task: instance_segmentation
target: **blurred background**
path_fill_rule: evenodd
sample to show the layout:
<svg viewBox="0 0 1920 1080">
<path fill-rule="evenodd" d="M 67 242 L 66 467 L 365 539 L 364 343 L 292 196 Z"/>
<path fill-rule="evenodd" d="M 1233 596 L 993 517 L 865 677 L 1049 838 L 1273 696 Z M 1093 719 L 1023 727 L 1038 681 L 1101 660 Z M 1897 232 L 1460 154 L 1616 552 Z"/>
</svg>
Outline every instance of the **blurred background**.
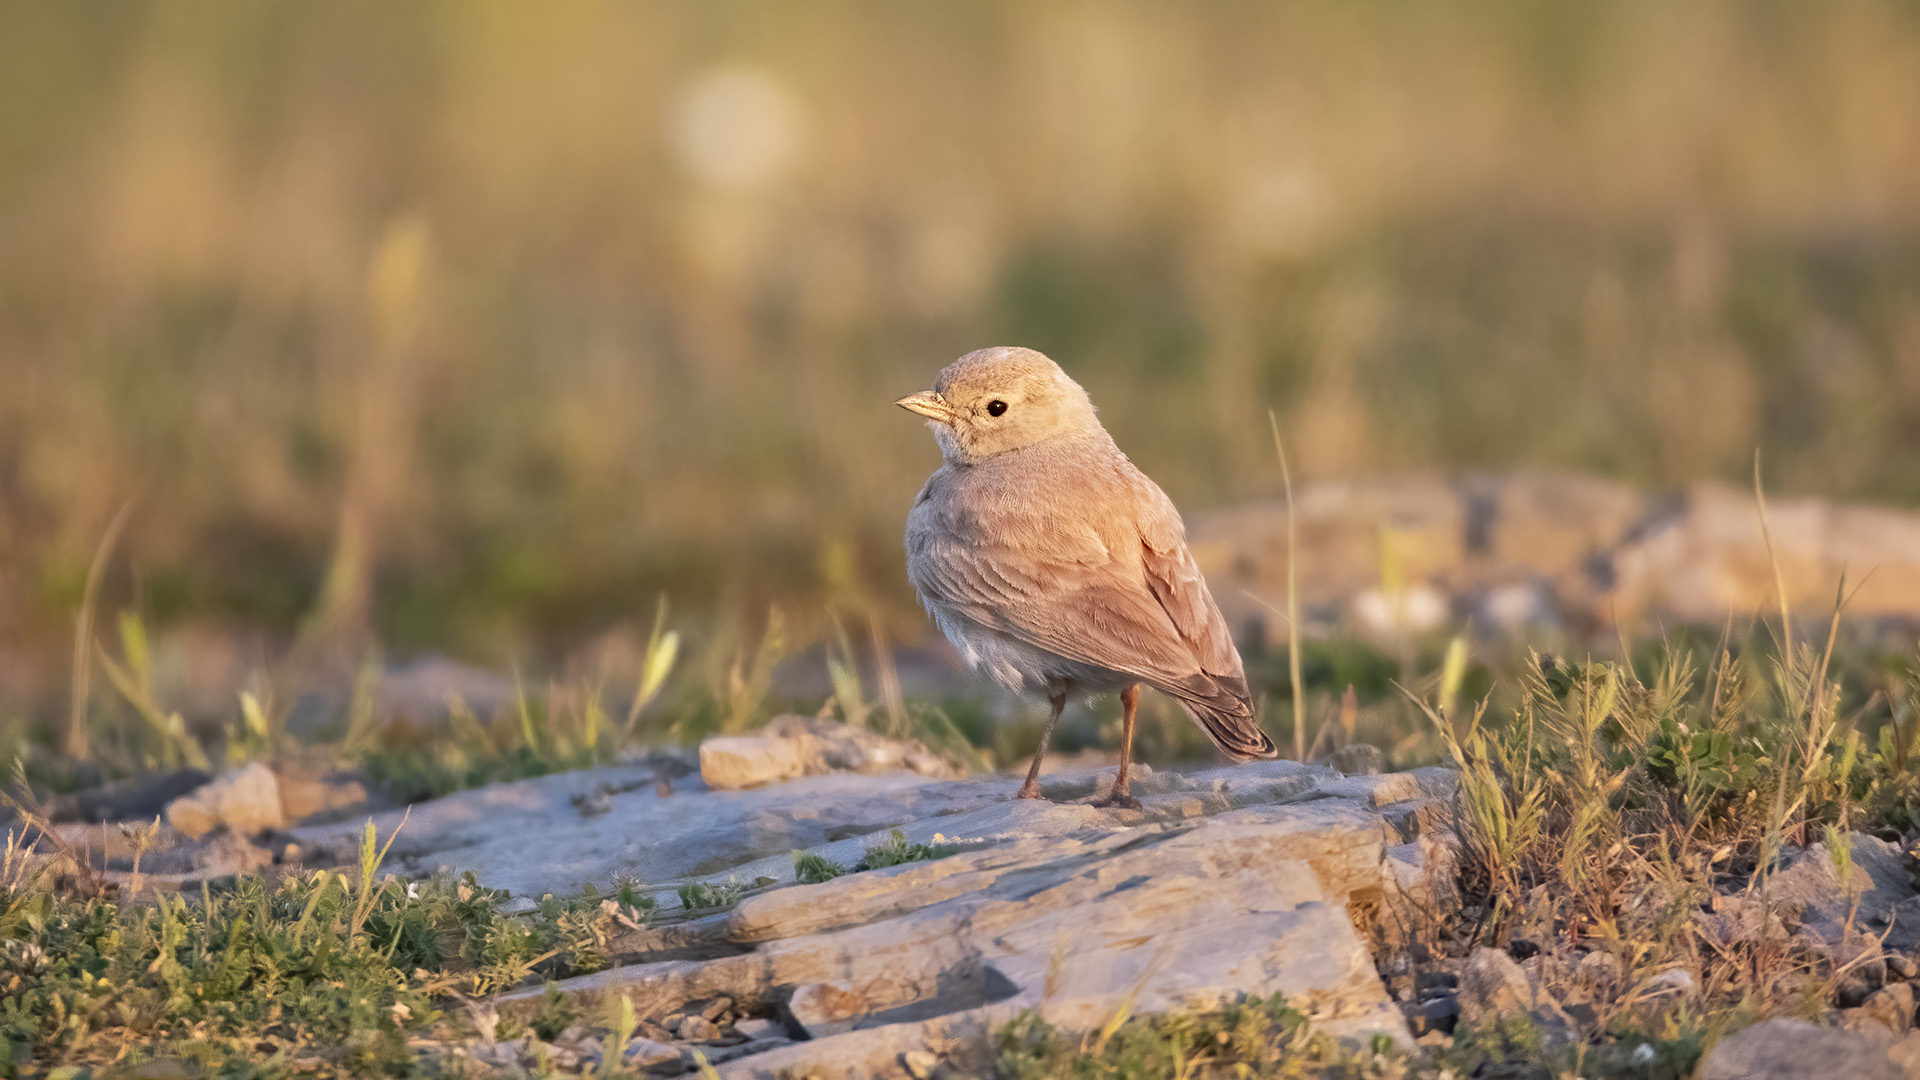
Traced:
<svg viewBox="0 0 1920 1080">
<path fill-rule="evenodd" d="M 898 540 L 908 503 L 938 455 L 923 426 L 890 404 L 964 351 L 1001 342 L 1043 349 L 1087 386 L 1121 445 L 1189 512 L 1271 496 L 1280 488 L 1266 416 L 1276 409 L 1300 481 L 1470 467 L 1572 469 L 1648 487 L 1749 478 L 1756 445 L 1783 492 L 1920 506 L 1920 7 L 1894 0 L 1783 3 L 1507 0 L 1447 10 L 1409 3 L 522 4 L 20 3 L 0 5 L 0 698 L 13 716 L 67 722 L 76 643 L 96 639 L 191 686 L 237 686 L 291 654 L 349 670 L 369 657 L 450 656 L 492 670 L 556 670 L 611 640 L 638 656 L 662 596 L 690 641 L 732 642 L 703 662 L 717 694 L 754 684 L 753 659 L 831 639 L 835 611 L 853 640 L 916 642 L 929 633 L 904 581 Z M 158 645 L 135 658 L 122 612 Z"/>
</svg>

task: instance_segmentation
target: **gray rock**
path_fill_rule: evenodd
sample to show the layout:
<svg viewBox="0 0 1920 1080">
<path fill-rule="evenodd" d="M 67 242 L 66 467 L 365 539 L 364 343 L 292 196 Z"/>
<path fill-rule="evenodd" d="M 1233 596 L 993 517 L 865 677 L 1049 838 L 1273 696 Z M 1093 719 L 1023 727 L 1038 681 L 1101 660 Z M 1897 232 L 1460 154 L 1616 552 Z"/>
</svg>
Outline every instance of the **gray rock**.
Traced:
<svg viewBox="0 0 1920 1080">
<path fill-rule="evenodd" d="M 1549 1041 L 1565 1042 L 1573 1037 L 1574 1023 L 1554 998 L 1529 978 L 1525 970 L 1503 950 L 1482 947 L 1475 950 L 1460 970 L 1460 985 L 1456 995 L 1462 1024 L 1475 1029 L 1490 1027 L 1503 1020 L 1532 1018 Z"/>
<path fill-rule="evenodd" d="M 1431 1032 L 1452 1033 L 1460 1016 L 1459 1004 L 1453 996 L 1445 996 L 1404 1007 L 1403 1011 L 1415 1036 L 1422 1036 Z"/>
<path fill-rule="evenodd" d="M 1843 1077 L 1849 1080 L 1912 1080 L 1920 1075 L 1920 1036 L 1911 1034 L 1899 1039 L 1884 1029 L 1852 1031 L 1826 1028 L 1799 1019 L 1772 1019 L 1731 1034 L 1708 1050 L 1697 1067 L 1694 1080 L 1804 1080 L 1809 1077 Z"/>
<path fill-rule="evenodd" d="M 1843 889 L 1827 846 L 1818 842 L 1793 855 L 1785 866 L 1767 877 L 1761 896 L 1780 913 L 1819 935 L 1831 947 L 1838 948 L 1850 917 L 1857 935 L 1895 923 L 1895 911 L 1918 896 L 1898 846 L 1866 834 L 1848 834 L 1852 865 L 1848 889 Z M 1898 948 L 1898 940 L 1889 937 L 1889 946 Z M 1919 924 L 1907 930 L 1920 933 Z"/>
<path fill-rule="evenodd" d="M 811 1040 L 741 1060 L 722 1075 L 763 1076 L 828 1064 L 856 1075 L 890 1075 L 906 1052 L 943 1046 L 971 1031 L 968 1053 L 989 1046 L 985 1033 L 1030 1007 L 1066 1028 L 1091 1028 L 1105 1021 L 1125 1000 L 1137 1014 L 1210 1007 L 1247 993 L 1281 994 L 1306 1004 L 1318 1029 L 1339 1037 L 1408 1039 L 1404 1020 L 1381 986 L 1368 950 L 1344 913 L 1349 897 L 1396 888 L 1384 855 L 1393 833 L 1363 793 L 1293 804 L 1247 806 L 1193 819 L 1116 826 L 1114 815 L 1084 806 L 1005 801 L 906 827 L 910 835 L 936 825 L 962 849 L 952 856 L 748 896 L 730 917 L 731 937 L 754 951 L 707 960 L 639 963 L 561 983 L 585 1016 L 605 1007 L 606 994 L 631 993 L 662 1001 L 707 1001 L 724 995 L 750 1011 L 779 1000 Z M 545 990 L 503 994 L 498 1007 L 519 1014 L 538 1008 Z M 1168 800 L 1175 806 L 1193 793 L 1172 790 L 1143 800 Z M 990 1063 L 955 1060 L 953 1067 L 983 1072 Z M 1285 784 L 1269 789 L 1289 797 L 1296 788 Z"/>
<path fill-rule="evenodd" d="M 720 1039 L 722 1035 L 720 1028 L 712 1021 L 701 1015 L 690 1015 L 682 1018 L 675 1031 L 678 1040 L 684 1042 L 708 1042 Z"/>
<path fill-rule="evenodd" d="M 694 777 L 662 797 L 651 764 L 613 767 L 468 791 L 416 806 L 389 859 L 405 872 L 472 868 L 482 881 L 528 899 L 630 874 L 664 897 L 682 880 L 762 881 L 730 911 L 633 930 L 611 946 L 623 965 L 560 984 L 583 1016 L 604 1015 L 610 993 L 659 1004 L 645 1019 L 669 1023 L 681 1042 L 719 1039 L 728 1017 L 785 1008 L 804 1043 L 764 1020 L 737 1020 L 731 1033 L 748 1041 L 701 1048 L 725 1077 L 764 1077 L 831 1064 L 837 1074 L 898 1076 L 908 1052 L 938 1052 L 941 1069 L 984 1074 L 992 1067 L 989 1032 L 1027 1008 L 1068 1029 L 1098 1027 L 1125 1001 L 1138 1014 L 1211 1007 L 1244 994 L 1282 994 L 1308 1010 L 1316 1028 L 1338 1038 L 1411 1037 L 1347 914 L 1348 902 L 1433 903 L 1435 884 L 1449 882 L 1457 844 L 1439 816 L 1458 779 L 1450 769 L 1354 777 L 1286 761 L 1185 771 L 1141 771 L 1134 784 L 1142 809 L 1120 813 L 1084 804 L 1100 789 L 1102 770 L 1081 765 L 1051 772 L 1043 786 L 1051 801 L 1011 800 L 1018 777 L 943 779 L 905 772 L 817 774 L 746 790 L 716 790 Z M 951 846 L 954 854 L 809 885 L 792 884 L 794 848 L 853 866 L 882 831 L 897 828 L 912 842 Z M 345 823 L 292 829 L 299 844 L 345 858 L 357 848 L 360 829 Z M 544 987 L 503 994 L 494 1006 L 523 1020 L 544 1001 Z M 602 792 L 605 812 L 583 817 L 575 798 Z M 400 822 L 397 813 L 375 819 L 383 838 Z M 637 1033 L 663 1044 L 661 1028 L 644 1026 Z"/>
<path fill-rule="evenodd" d="M 1373 775 L 1385 772 L 1387 755 L 1378 747 L 1364 743 L 1355 743 L 1339 748 L 1329 757 L 1328 762 L 1333 769 L 1345 775 Z"/>
<path fill-rule="evenodd" d="M 636 1037 L 629 1041 L 624 1051 L 624 1055 L 629 1066 L 640 1068 L 680 1061 L 682 1052 L 676 1047 L 647 1037 Z"/>
<path fill-rule="evenodd" d="M 1769 905 L 1760 899 L 1732 894 L 1714 895 L 1712 911 L 1694 911 L 1693 919 L 1697 933 L 1711 943 L 1719 947 L 1755 942 L 1763 938 L 1784 940 L 1789 936 L 1778 911 L 1769 910 Z"/>
<path fill-rule="evenodd" d="M 785 1034 L 785 1030 L 777 1021 L 761 1018 L 750 1018 L 736 1021 L 733 1027 L 736 1033 L 748 1039 L 756 1039 Z"/>
<path fill-rule="evenodd" d="M 98 822 L 140 820 L 147 821 L 162 813 L 168 803 L 199 788 L 212 778 L 200 769 L 182 769 L 169 772 L 120 780 L 72 794 L 57 796 L 50 801 L 48 816 L 52 822 Z"/>
</svg>

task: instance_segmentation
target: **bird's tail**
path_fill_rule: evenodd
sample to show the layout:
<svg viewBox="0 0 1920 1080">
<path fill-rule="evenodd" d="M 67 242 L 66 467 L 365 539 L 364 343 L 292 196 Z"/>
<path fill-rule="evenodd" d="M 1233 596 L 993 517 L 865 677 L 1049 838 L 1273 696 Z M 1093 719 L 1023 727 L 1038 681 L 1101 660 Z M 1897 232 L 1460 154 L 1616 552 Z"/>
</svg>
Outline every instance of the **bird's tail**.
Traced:
<svg viewBox="0 0 1920 1080">
<path fill-rule="evenodd" d="M 1207 693 L 1191 683 L 1173 689 L 1172 694 L 1218 748 L 1237 763 L 1257 759 L 1278 757 L 1280 749 L 1254 719 L 1251 697 L 1244 682 L 1213 677 Z"/>
</svg>

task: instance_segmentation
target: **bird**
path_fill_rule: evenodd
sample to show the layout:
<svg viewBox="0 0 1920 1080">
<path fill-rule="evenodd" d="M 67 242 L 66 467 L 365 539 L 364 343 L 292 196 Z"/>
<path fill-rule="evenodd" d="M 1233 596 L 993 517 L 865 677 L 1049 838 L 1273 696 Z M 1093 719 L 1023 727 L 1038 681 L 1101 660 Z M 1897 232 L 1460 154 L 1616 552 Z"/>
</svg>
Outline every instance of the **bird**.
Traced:
<svg viewBox="0 0 1920 1080">
<path fill-rule="evenodd" d="M 1185 541 L 1184 523 L 1169 497 L 1128 459 L 1099 421 L 1089 394 L 1051 359 L 1032 348 L 996 347 L 969 352 L 939 371 L 932 388 L 900 398 L 895 404 L 927 419 L 944 461 L 915 496 L 904 537 L 908 578 L 931 617 L 968 665 L 1020 695 L 1044 695 L 1050 710 L 1038 749 L 1016 798 L 1040 798 L 1041 761 L 1069 696 L 1118 692 L 1122 708 L 1121 760 L 1112 790 L 1092 805 L 1138 809 L 1130 790 L 1131 745 L 1142 684 L 1173 698 L 1224 754 L 1236 762 L 1278 757 L 1278 748 L 1257 723 L 1241 657 Z"/>
</svg>

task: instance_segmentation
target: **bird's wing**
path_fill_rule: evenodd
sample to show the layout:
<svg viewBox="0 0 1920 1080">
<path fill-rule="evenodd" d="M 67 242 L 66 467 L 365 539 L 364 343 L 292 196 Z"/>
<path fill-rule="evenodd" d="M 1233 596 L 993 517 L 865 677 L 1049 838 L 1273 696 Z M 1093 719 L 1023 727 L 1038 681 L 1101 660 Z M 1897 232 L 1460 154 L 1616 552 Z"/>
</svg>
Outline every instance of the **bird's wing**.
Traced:
<svg viewBox="0 0 1920 1080">
<path fill-rule="evenodd" d="M 971 620 L 1075 661 L 1129 674 L 1178 696 L 1212 695 L 1211 681 L 1231 679 L 1245 696 L 1241 665 L 1224 623 L 1186 546 L 1177 512 L 1157 487 L 1129 466 L 1080 513 L 1066 514 L 1046 505 L 1003 504 L 999 512 L 944 512 L 938 505 L 918 506 L 908 536 L 910 578 L 922 595 Z"/>
<path fill-rule="evenodd" d="M 1142 518 L 1143 564 L 1147 585 L 1199 665 L 1200 673 L 1173 687 L 1157 684 L 1160 689 L 1174 694 L 1216 744 L 1236 760 L 1277 756 L 1278 748 L 1255 721 L 1251 696 L 1241 661 L 1226 624 L 1184 540 L 1184 530 L 1170 502 L 1160 495 L 1163 513 Z"/>
</svg>

